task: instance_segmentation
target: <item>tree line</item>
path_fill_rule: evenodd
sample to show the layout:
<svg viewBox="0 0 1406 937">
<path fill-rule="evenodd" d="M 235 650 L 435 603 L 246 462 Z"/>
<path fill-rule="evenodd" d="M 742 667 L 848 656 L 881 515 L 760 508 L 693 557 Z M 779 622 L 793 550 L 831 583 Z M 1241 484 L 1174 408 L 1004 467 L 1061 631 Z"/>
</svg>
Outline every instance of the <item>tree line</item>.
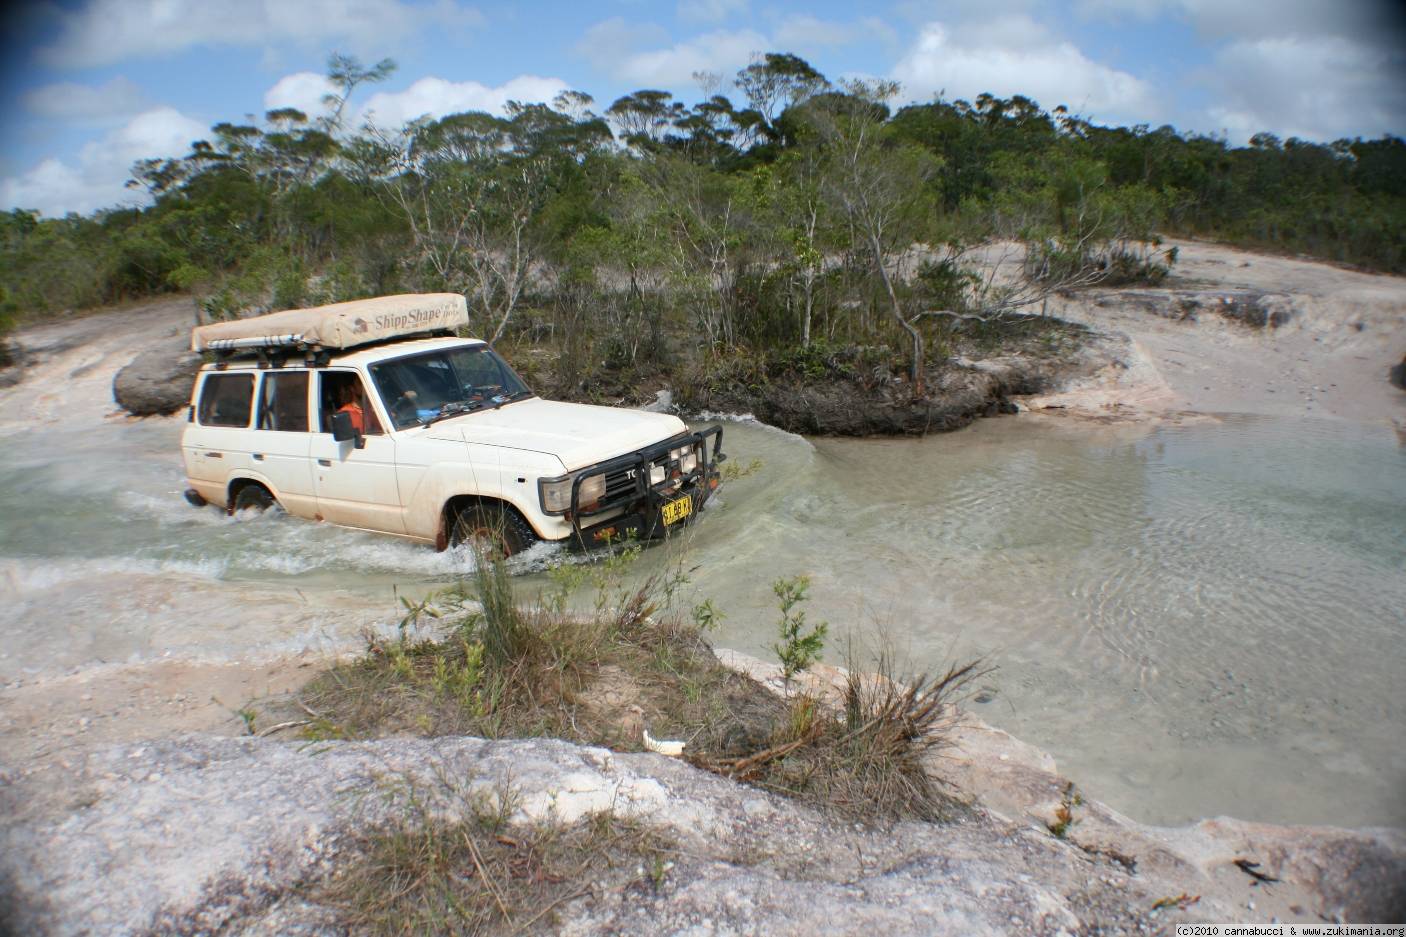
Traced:
<svg viewBox="0 0 1406 937">
<path fill-rule="evenodd" d="M 928 351 L 955 322 L 1028 312 L 1052 292 L 1100 283 L 1156 281 L 1174 259 L 1159 237 L 1184 234 L 1309 255 L 1387 272 L 1406 273 L 1406 144 L 1398 137 L 1319 144 L 1260 133 L 1246 147 L 1165 126 L 1106 127 L 1018 95 L 895 106 L 899 86 L 886 82 L 832 82 L 799 56 L 769 52 L 725 82 L 719 74 L 697 74 L 703 99 L 690 106 L 661 90 L 637 90 L 601 109 L 583 92 L 565 92 L 549 104 L 508 104 L 504 114 L 460 113 L 394 128 L 349 125 L 350 102 L 358 88 L 387 79 L 396 66 L 332 55 L 323 116 L 281 107 L 254 123 L 221 122 L 184 157 L 140 161 L 129 185 L 150 193 L 152 205 L 50 219 L 19 209 L 0 215 L 0 318 L 87 307 L 168 292 L 191 292 L 212 318 L 405 291 L 455 291 L 469 296 L 476 335 L 554 344 L 567 382 L 598 366 L 662 368 L 677 354 L 884 344 L 900 350 L 916 389 L 921 390 Z"/>
</svg>

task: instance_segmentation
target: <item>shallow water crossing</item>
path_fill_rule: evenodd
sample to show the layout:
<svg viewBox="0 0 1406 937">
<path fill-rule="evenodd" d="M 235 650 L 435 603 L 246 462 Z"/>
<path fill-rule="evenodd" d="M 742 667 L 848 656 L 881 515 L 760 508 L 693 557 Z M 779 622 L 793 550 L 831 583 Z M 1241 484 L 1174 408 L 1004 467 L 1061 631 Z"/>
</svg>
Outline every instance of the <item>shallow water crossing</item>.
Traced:
<svg viewBox="0 0 1406 937">
<path fill-rule="evenodd" d="M 1220 813 L 1275 822 L 1406 825 L 1406 457 L 1392 434 L 1352 424 L 1254 418 L 1206 419 L 1149 430 L 1025 416 L 984 421 L 960 433 L 919 440 L 807 440 L 757 425 L 728 424 L 726 446 L 735 464 L 762 463 L 757 472 L 729 484 L 685 539 L 696 598 L 710 597 L 727 615 L 715 642 L 765 656 L 774 636 L 773 580 L 804 573 L 814 580 L 809 615 L 831 623 L 828 661 L 840 663 L 847 634 L 870 647 L 887 640 L 914 670 L 980 654 L 997 667 L 972 708 L 985 719 L 1049 751 L 1086 792 L 1145 822 L 1174 823 Z M 364 627 L 394 625 L 397 594 L 419 595 L 467 571 L 468 559 L 390 539 L 283 518 L 227 518 L 213 509 L 192 509 L 180 499 L 179 421 L 110 422 L 78 430 L 10 430 L 0 448 L 0 639 L 0 681 L 26 682 L 64 671 L 170 657 L 231 660 L 354 648 Z M 673 546 L 645 552 L 641 574 L 675 561 Z M 531 572 L 520 580 L 528 590 L 545 585 Z"/>
</svg>

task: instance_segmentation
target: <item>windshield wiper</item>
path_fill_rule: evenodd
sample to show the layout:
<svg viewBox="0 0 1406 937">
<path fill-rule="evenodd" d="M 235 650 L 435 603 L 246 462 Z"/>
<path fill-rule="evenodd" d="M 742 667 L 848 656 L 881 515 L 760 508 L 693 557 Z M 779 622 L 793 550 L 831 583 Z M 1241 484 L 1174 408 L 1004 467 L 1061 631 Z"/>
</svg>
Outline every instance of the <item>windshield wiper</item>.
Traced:
<svg viewBox="0 0 1406 937">
<path fill-rule="evenodd" d="M 457 414 L 466 413 L 484 407 L 483 401 L 472 401 L 464 400 L 446 403 L 440 407 L 439 411 L 428 419 L 423 421 L 422 426 L 427 427 L 438 421 Z"/>
<path fill-rule="evenodd" d="M 529 390 L 522 390 L 511 394 L 495 396 L 491 399 L 495 409 L 509 403 L 535 396 L 533 392 Z"/>
</svg>

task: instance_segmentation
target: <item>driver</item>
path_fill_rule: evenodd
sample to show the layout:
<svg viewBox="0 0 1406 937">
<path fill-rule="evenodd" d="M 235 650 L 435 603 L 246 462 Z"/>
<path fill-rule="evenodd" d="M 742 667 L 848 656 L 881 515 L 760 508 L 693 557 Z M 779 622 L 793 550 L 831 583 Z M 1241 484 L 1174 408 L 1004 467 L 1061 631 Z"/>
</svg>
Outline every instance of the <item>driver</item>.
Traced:
<svg viewBox="0 0 1406 937">
<path fill-rule="evenodd" d="M 338 392 L 338 401 L 340 405 L 337 412 L 350 414 L 352 427 L 359 433 L 365 433 L 365 419 L 361 401 L 359 383 L 354 380 L 343 385 Z"/>
</svg>

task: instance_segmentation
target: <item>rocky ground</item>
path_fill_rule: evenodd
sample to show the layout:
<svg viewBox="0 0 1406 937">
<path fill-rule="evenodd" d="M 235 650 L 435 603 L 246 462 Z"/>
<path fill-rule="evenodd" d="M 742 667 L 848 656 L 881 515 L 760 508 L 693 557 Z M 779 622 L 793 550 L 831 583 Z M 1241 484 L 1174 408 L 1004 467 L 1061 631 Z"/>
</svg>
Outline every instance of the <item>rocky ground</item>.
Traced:
<svg viewBox="0 0 1406 937">
<path fill-rule="evenodd" d="M 1280 828 L 1220 819 L 1177 830 L 1142 827 L 1096 803 L 1085 803 L 1046 755 L 972 719 L 958 731 L 957 747 L 935 762 L 935 771 L 958 789 L 978 792 L 977 810 L 953 824 L 906 823 L 880 830 L 842 823 L 802 806 L 653 754 L 622 754 L 550 740 L 501 741 L 455 738 L 309 743 L 186 735 L 137 744 L 103 746 L 4 772 L 0 800 L 8 820 L 0 834 L 0 880 L 9 897 L 3 922 L 15 934 L 345 934 L 337 914 L 318 900 L 319 884 L 356 856 L 368 833 L 397 820 L 412 793 L 439 816 L 462 814 L 477 795 L 514 797 L 514 823 L 569 823 L 590 812 L 611 811 L 657 828 L 678 845 L 673 864 L 662 876 L 642 869 L 612 887 L 590 887 L 541 918 L 540 929 L 569 934 L 670 933 L 1164 934 L 1177 922 L 1247 923 L 1399 920 L 1406 911 L 1406 836 L 1399 831 Z M 776 667 L 729 653 L 723 660 L 766 681 L 779 682 Z"/>
</svg>

